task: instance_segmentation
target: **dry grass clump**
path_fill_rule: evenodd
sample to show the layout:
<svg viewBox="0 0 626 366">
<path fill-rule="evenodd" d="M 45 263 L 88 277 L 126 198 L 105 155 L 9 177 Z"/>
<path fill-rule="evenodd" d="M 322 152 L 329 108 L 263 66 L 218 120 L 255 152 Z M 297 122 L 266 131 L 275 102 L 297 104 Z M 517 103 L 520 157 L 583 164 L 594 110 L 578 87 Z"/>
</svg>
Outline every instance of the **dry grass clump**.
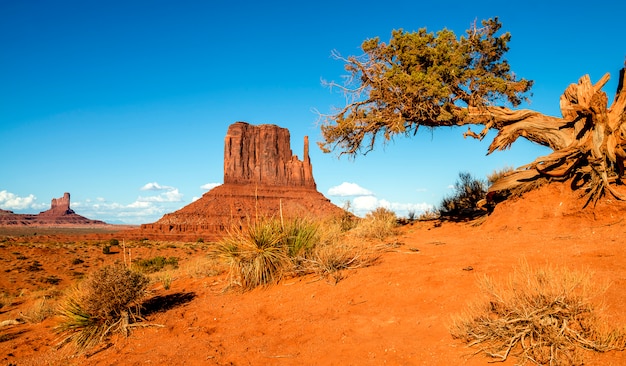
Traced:
<svg viewBox="0 0 626 366">
<path fill-rule="evenodd" d="M 35 301 L 33 305 L 20 314 L 23 319 L 33 324 L 40 323 L 46 319 L 56 314 L 53 304 L 53 298 L 44 295 L 43 297 Z"/>
<path fill-rule="evenodd" d="M 354 230 L 358 236 L 375 239 L 384 240 L 388 237 L 395 234 L 395 231 L 398 225 L 398 220 L 395 212 L 383 207 L 379 207 L 374 210 L 366 214 L 365 218 L 359 221 Z"/>
<path fill-rule="evenodd" d="M 337 284 L 343 277 L 341 271 L 366 267 L 373 264 L 378 258 L 372 251 L 365 248 L 360 248 L 344 243 L 335 243 L 331 244 L 323 244 L 316 246 L 309 258 L 306 258 L 306 264 L 303 273 L 314 273 L 324 277 L 332 277 Z"/>
<path fill-rule="evenodd" d="M 130 270 L 123 266 L 116 265 L 103 267 L 91 275 L 82 283 L 71 291 L 61 304 L 59 313 L 61 320 L 55 329 L 66 336 L 60 343 L 72 342 L 78 350 L 83 350 L 96 345 L 110 334 L 118 332 L 126 335 L 130 326 L 130 323 L 139 319 L 139 303 L 145 297 L 149 279 L 144 275 Z"/>
<path fill-rule="evenodd" d="M 218 256 L 227 262 L 230 269 L 231 283 L 238 284 L 245 289 L 249 289 L 277 282 L 282 276 L 285 268 L 289 262 L 288 249 L 285 243 L 286 235 L 282 230 L 279 222 L 275 220 L 261 220 L 244 226 L 232 228 L 224 239 L 217 246 Z"/>
<path fill-rule="evenodd" d="M 543 268 L 534 270 L 524 263 L 505 283 L 497 284 L 486 276 L 479 285 L 487 297 L 486 301 L 470 309 L 468 313 L 460 317 L 454 322 L 451 331 L 454 338 L 461 339 L 471 347 L 479 347 L 477 353 L 483 353 L 502 362 L 511 355 L 518 356 L 520 363 L 531 362 L 540 365 L 572 365 L 583 364 L 581 349 L 602 352 L 613 350 L 623 350 L 626 344 L 626 333 L 622 330 L 609 330 L 606 320 L 602 316 L 602 307 L 597 304 L 598 298 L 604 290 L 591 281 L 591 277 L 589 273 L 571 271 L 567 269 Z"/>
<path fill-rule="evenodd" d="M 369 256 L 363 254 L 363 250 L 358 250 L 354 247 L 341 242 L 345 236 L 341 223 L 336 221 L 318 222 L 302 219 L 296 219 L 285 222 L 281 220 L 265 219 L 244 226 L 234 227 L 224 239 L 217 245 L 216 255 L 228 263 L 232 284 L 240 286 L 246 290 L 278 282 L 282 277 L 304 275 L 314 273 L 324 276 L 343 270 L 369 265 L 372 261 Z"/>
</svg>

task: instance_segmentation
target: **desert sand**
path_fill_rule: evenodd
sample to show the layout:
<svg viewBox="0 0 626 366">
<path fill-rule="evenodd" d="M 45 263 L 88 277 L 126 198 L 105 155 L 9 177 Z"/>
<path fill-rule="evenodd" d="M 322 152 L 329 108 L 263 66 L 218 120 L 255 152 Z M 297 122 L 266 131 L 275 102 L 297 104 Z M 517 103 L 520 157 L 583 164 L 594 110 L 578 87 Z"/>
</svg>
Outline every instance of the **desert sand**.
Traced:
<svg viewBox="0 0 626 366">
<path fill-rule="evenodd" d="M 157 255 L 180 257 L 180 267 L 167 291 L 159 280 L 151 286 L 151 308 L 144 312 L 147 323 L 162 325 L 134 329 L 128 338 L 115 336 L 85 354 L 73 355 L 67 347 L 54 348 L 59 336 L 52 331 L 57 319 L 52 316 L 39 323 L 26 322 L 1 326 L 0 331 L 0 356 L 4 365 L 416 365 L 484 365 L 493 361 L 452 337 L 449 330 L 453 317 L 463 312 L 471 302 L 481 298 L 478 280 L 484 275 L 503 280 L 524 260 L 532 266 L 552 265 L 593 272 L 594 281 L 610 284 L 604 295 L 608 320 L 617 327 L 626 327 L 626 248 L 624 241 L 626 204 L 607 197 L 602 198 L 596 207 L 581 208 L 585 204 L 565 185 L 553 184 L 514 200 L 502 203 L 482 224 L 419 221 L 400 227 L 396 236 L 366 244 L 380 248 L 378 261 L 370 267 L 342 271 L 340 280 L 312 275 L 285 279 L 275 285 L 246 292 L 225 289 L 228 283 L 227 273 L 215 274 L 198 267 L 211 245 L 207 242 L 173 246 L 139 246 L 133 249 L 133 256 L 145 258 Z M 74 283 L 79 275 L 105 264 L 122 260 L 120 253 L 104 255 L 100 246 L 84 237 L 39 236 L 39 241 L 9 237 L 0 244 L 0 289 L 13 294 L 13 301 L 0 309 L 0 322 L 15 319 L 32 307 L 39 294 L 58 295 Z M 589 353 L 584 354 L 587 365 L 626 365 L 626 352 Z M 37 271 L 24 270 L 35 261 L 39 263 Z M 504 364 L 513 365 L 517 360 L 511 356 Z"/>
</svg>

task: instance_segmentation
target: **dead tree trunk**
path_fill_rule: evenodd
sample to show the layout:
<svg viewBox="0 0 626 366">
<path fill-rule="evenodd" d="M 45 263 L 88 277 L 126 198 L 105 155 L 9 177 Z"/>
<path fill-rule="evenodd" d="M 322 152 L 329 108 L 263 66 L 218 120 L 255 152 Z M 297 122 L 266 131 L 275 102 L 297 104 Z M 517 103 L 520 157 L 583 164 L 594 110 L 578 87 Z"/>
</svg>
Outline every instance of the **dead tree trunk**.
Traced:
<svg viewBox="0 0 626 366">
<path fill-rule="evenodd" d="M 583 76 L 576 84 L 571 84 L 561 96 L 560 103 L 562 118 L 550 117 L 533 111 L 523 110 L 514 111 L 504 108 L 490 107 L 479 110 L 470 110 L 464 122 L 484 124 L 486 129 L 479 135 L 469 132 L 465 135 L 482 138 L 488 129 L 494 128 L 499 131 L 489 148 L 489 152 L 506 149 L 520 136 L 537 143 L 550 147 L 554 152 L 516 170 L 495 182 L 489 189 L 491 198 L 500 193 L 506 195 L 531 189 L 539 183 L 556 179 L 566 180 L 571 178 L 576 187 L 584 189 L 588 198 L 587 203 L 596 201 L 607 191 L 618 199 L 625 200 L 626 197 L 616 190 L 615 185 L 622 184 L 626 158 L 626 91 L 624 84 L 626 80 L 625 68 L 621 70 L 615 99 L 609 109 L 607 95 L 601 89 L 609 79 L 609 74 L 604 75 L 594 86 L 588 75 Z"/>
</svg>

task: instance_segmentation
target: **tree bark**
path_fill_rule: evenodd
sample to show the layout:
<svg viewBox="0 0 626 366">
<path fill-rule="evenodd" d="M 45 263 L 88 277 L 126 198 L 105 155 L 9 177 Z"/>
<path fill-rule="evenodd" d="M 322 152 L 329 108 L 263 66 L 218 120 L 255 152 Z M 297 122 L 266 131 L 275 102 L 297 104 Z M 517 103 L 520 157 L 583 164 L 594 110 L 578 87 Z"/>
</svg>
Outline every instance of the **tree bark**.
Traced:
<svg viewBox="0 0 626 366">
<path fill-rule="evenodd" d="M 572 178 L 576 176 L 585 182 L 589 198 L 597 200 L 606 190 L 619 199 L 626 198 L 611 186 L 620 182 L 624 174 L 624 163 L 626 159 L 626 108 L 625 69 L 622 69 L 614 102 L 609 109 L 607 96 L 601 89 L 611 77 L 606 73 L 594 86 L 588 75 L 581 77 L 578 83 L 570 85 L 561 96 L 560 103 L 562 118 L 546 116 L 534 111 L 524 110 L 513 111 L 505 108 L 492 107 L 480 110 L 470 110 L 467 119 L 468 123 L 484 124 L 486 129 L 480 135 L 485 135 L 488 128 L 496 128 L 499 132 L 489 147 L 489 153 L 508 148 L 520 136 L 539 144 L 550 147 L 554 152 L 518 169 L 494 183 L 490 188 L 490 192 L 511 191 L 523 186 L 531 186 L 533 181 L 543 178 L 548 180 L 554 178 Z M 482 136 L 468 133 L 468 135 L 480 138 Z"/>
</svg>

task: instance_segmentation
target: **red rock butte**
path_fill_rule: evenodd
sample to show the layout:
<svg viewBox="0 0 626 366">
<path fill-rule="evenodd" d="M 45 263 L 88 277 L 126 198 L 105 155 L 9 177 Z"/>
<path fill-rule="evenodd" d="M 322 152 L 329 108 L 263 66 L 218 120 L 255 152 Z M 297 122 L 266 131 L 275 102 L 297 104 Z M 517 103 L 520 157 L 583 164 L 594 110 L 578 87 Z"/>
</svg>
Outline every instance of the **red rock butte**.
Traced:
<svg viewBox="0 0 626 366">
<path fill-rule="evenodd" d="M 38 226 L 45 227 L 68 226 L 95 226 L 108 225 L 102 221 L 89 219 L 75 213 L 70 207 L 70 193 L 65 192 L 62 198 L 53 198 L 51 201 L 51 208 L 36 215 L 32 214 L 16 214 L 11 211 L 0 210 L 0 226 Z"/>
<path fill-rule="evenodd" d="M 342 215 L 344 211 L 333 204 L 316 189 L 312 166 L 309 155 L 308 137 L 304 136 L 304 148 L 302 161 L 292 153 L 290 146 L 290 134 L 288 129 L 268 124 L 255 126 L 244 122 L 237 122 L 229 126 L 225 139 L 224 156 L 224 184 L 214 188 L 197 200 L 177 211 L 165 215 L 155 223 L 141 225 L 141 234 L 152 237 L 184 240 L 200 238 L 214 240 L 221 238 L 231 227 L 253 222 L 258 218 L 277 217 L 282 214 L 283 218 L 307 217 L 317 219 Z"/>
</svg>

